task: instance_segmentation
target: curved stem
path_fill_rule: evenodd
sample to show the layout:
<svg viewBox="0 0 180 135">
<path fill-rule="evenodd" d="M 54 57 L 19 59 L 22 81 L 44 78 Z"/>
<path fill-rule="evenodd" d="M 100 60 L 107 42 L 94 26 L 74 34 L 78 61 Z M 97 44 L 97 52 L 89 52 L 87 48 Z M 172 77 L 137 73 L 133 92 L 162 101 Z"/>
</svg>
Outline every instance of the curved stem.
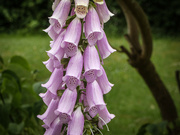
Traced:
<svg viewBox="0 0 180 135">
<path fill-rule="evenodd" d="M 133 17 L 134 16 L 135 19 L 139 28 L 141 34 L 142 40 L 142 50 L 141 59 L 144 59 L 145 60 L 150 58 L 152 53 L 152 39 L 151 32 L 148 20 L 147 19 L 147 18 L 142 9 L 139 5 L 135 0 L 117 0 L 119 4 L 123 10 L 128 11 L 128 12 L 125 12 L 125 14 L 129 12 L 130 14 L 128 15 L 129 17 L 127 18 L 130 18 L 131 14 L 130 16 L 131 13 Z M 131 32 L 130 35 L 131 35 L 133 31 L 129 31 Z M 132 26 L 133 28 L 133 25 Z"/>
</svg>

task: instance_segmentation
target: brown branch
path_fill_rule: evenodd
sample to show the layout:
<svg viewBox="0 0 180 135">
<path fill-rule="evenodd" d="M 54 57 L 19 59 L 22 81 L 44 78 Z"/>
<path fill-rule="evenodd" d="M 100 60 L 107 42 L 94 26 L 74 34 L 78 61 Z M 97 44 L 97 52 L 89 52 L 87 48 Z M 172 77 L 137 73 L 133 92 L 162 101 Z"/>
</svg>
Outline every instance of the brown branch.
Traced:
<svg viewBox="0 0 180 135">
<path fill-rule="evenodd" d="M 127 18 L 129 19 L 127 20 L 130 28 L 132 29 L 128 32 L 132 32 L 130 33 L 130 37 L 134 37 L 135 38 L 131 39 L 132 41 L 137 42 L 138 39 L 136 34 L 139 34 L 135 31 L 137 31 L 137 27 L 135 25 L 135 23 L 130 23 L 129 21 L 133 21 L 133 20 L 135 17 L 135 19 L 139 28 L 141 34 L 142 40 L 142 50 L 141 59 L 143 59 L 145 60 L 150 58 L 152 53 L 152 39 L 150 27 L 147 18 L 142 9 L 139 5 L 135 0 L 117 0 L 119 4 L 124 12 L 125 16 L 127 16 L 128 12 L 130 13 Z M 133 16 L 134 18 L 132 18 L 131 15 Z M 134 27 L 136 28 L 132 28 L 133 27 Z M 136 37 L 136 41 L 135 39 Z"/>
<path fill-rule="evenodd" d="M 135 0 L 117 0 L 123 11 L 127 20 L 129 32 L 129 34 L 125 36 L 130 45 L 131 49 L 132 52 L 130 53 L 123 47 L 121 47 L 122 51 L 126 53 L 130 59 L 129 62 L 132 66 L 136 68 L 136 69 L 144 80 L 147 85 L 150 89 L 159 107 L 161 115 L 164 120 L 171 121 L 175 121 L 178 117 L 175 105 L 168 91 L 157 72 L 155 69 L 154 65 L 150 60 L 150 59 L 152 52 L 152 40 L 150 28 L 147 18 L 142 9 L 139 5 Z M 142 46 L 139 46 L 138 31 L 139 30 L 140 31 L 142 39 Z M 143 52 L 139 53 L 138 49 L 143 50 L 141 51 Z"/>
</svg>

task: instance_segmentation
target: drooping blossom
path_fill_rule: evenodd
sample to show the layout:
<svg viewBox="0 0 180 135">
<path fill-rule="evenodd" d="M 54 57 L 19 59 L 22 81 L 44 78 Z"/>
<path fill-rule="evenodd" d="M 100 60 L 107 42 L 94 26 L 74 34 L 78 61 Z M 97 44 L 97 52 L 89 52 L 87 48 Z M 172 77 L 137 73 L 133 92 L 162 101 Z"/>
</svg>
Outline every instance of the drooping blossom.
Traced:
<svg viewBox="0 0 180 135">
<path fill-rule="evenodd" d="M 77 85 L 80 85 L 81 83 L 80 79 L 83 66 L 83 57 L 80 50 L 78 50 L 75 56 L 71 57 L 71 58 L 68 64 L 66 72 L 66 75 L 62 78 L 63 80 L 66 84 L 69 89 L 72 90 L 76 89 Z"/>
<path fill-rule="evenodd" d="M 59 102 L 57 109 L 56 108 L 55 113 L 57 116 L 58 114 L 62 123 L 68 123 L 71 119 L 71 115 L 73 111 L 75 104 L 77 96 L 77 91 L 75 90 L 72 91 L 67 88 L 64 92 Z"/>
<path fill-rule="evenodd" d="M 99 112 L 99 118 L 100 116 L 98 124 L 99 128 L 103 129 L 103 125 L 104 125 L 110 122 L 111 120 L 112 119 L 116 116 L 114 114 L 110 114 L 108 110 L 107 111 L 107 107 L 105 107 L 101 110 L 99 110 L 98 114 Z"/>
<path fill-rule="evenodd" d="M 45 93 L 40 93 L 39 95 L 42 99 L 44 103 L 48 106 L 50 103 L 52 99 L 56 98 L 56 95 L 52 94 L 48 89 Z"/>
<path fill-rule="evenodd" d="M 46 29 L 43 31 L 47 33 L 48 33 L 48 34 L 52 40 L 55 40 L 56 39 L 58 35 L 55 30 L 54 31 L 53 25 L 51 25 Z"/>
<path fill-rule="evenodd" d="M 109 21 L 110 17 L 114 16 L 114 14 L 110 12 L 106 4 L 105 0 L 104 0 L 103 4 L 101 4 L 97 3 L 96 5 L 96 9 L 99 16 L 100 20 L 102 23 L 107 23 L 105 22 Z"/>
<path fill-rule="evenodd" d="M 72 119 L 70 122 L 69 120 L 67 133 L 69 135 L 83 135 L 84 121 L 84 116 L 82 112 L 80 105 L 73 113 L 72 115 Z"/>
<path fill-rule="evenodd" d="M 82 18 L 81 19 L 85 17 L 88 11 L 88 8 L 89 0 L 75 0 L 75 10 L 74 10 L 78 18 Z"/>
<path fill-rule="evenodd" d="M 88 45 L 85 50 L 84 53 L 84 68 L 85 70 L 84 75 L 87 82 L 92 82 L 98 77 L 102 75 L 102 72 L 100 68 L 100 61 L 98 53 L 95 47 L 96 46 L 92 46 Z"/>
<path fill-rule="evenodd" d="M 59 33 L 63 27 L 68 16 L 70 10 L 71 2 L 70 0 L 61 0 L 60 2 L 54 11 L 52 16 L 50 18 L 49 16 L 49 21 L 52 26 L 53 26 L 54 30 L 58 35 Z"/>
<path fill-rule="evenodd" d="M 36 116 L 40 119 L 43 120 L 44 123 L 49 127 L 50 127 L 51 123 L 54 121 L 57 116 L 54 112 L 57 108 L 59 102 L 59 98 L 55 98 L 57 99 L 52 99 L 49 105 L 48 106 L 48 107 L 44 114 Z"/>
<path fill-rule="evenodd" d="M 99 110 L 102 110 L 105 106 L 106 105 L 103 98 L 103 94 L 101 88 L 100 90 L 99 84 L 95 81 L 91 83 L 89 83 L 87 84 L 86 91 L 86 96 L 89 107 L 89 111 L 88 109 L 90 115 L 92 116 L 90 117 L 94 117 L 97 114 Z"/>
<path fill-rule="evenodd" d="M 97 81 L 103 93 L 103 94 L 107 94 L 111 89 L 114 85 L 115 84 L 110 83 L 108 79 L 105 71 L 103 67 L 101 65 L 101 69 L 103 73 L 100 77 L 97 77 Z"/>
<path fill-rule="evenodd" d="M 78 48 L 78 44 L 80 39 L 81 33 L 81 24 L 80 19 L 76 17 L 77 18 L 74 18 L 72 22 L 69 25 L 65 34 L 64 39 L 61 45 L 61 47 L 65 49 L 65 53 L 68 54 L 66 55 L 71 57 L 74 56 L 76 53 Z"/>
<path fill-rule="evenodd" d="M 62 124 L 59 117 L 57 117 L 52 123 L 50 127 L 46 128 L 46 133 L 45 131 L 44 135 L 60 135 L 63 124 L 63 122 Z"/>
<path fill-rule="evenodd" d="M 116 50 L 112 48 L 109 44 L 106 36 L 104 31 L 102 31 L 103 33 L 103 38 L 102 39 L 97 41 L 97 44 L 100 55 L 102 59 L 103 59 L 107 58 L 110 54 L 116 51 Z"/>
<path fill-rule="evenodd" d="M 53 59 L 54 57 L 59 60 L 60 63 L 61 61 L 61 60 L 64 56 L 64 51 L 62 47 L 61 48 L 61 44 L 62 42 L 66 31 L 64 30 L 62 30 L 58 37 L 56 39 L 52 44 L 52 48 L 48 51 L 47 52 L 49 57 Z"/>
<path fill-rule="evenodd" d="M 55 68 L 55 69 L 52 74 L 50 78 L 47 83 L 43 84 L 41 85 L 46 88 L 52 93 L 55 95 L 57 95 L 57 90 L 61 87 L 63 72 L 63 68 L 62 67 L 60 68 Z"/>
<path fill-rule="evenodd" d="M 90 7 L 85 19 L 85 35 L 88 41 L 89 45 L 95 45 L 98 39 L 99 41 L 103 36 L 102 31 L 101 33 L 101 28 L 99 18 L 97 13 L 95 9 L 92 6 Z"/>
</svg>

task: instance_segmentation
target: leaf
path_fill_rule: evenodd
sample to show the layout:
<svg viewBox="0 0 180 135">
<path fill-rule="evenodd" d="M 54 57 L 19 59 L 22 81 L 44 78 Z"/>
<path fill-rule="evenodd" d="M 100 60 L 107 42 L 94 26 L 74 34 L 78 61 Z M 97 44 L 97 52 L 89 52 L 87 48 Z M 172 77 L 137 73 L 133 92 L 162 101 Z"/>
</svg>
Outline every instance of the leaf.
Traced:
<svg viewBox="0 0 180 135">
<path fill-rule="evenodd" d="M 145 135 L 146 131 L 147 133 L 146 128 L 149 124 L 150 123 L 148 123 L 144 124 L 143 124 L 138 131 L 137 135 Z"/>
<path fill-rule="evenodd" d="M 8 130 L 10 133 L 15 134 L 20 134 L 22 131 L 24 126 L 24 122 L 19 123 L 21 124 L 13 123 L 9 123 Z"/>
<path fill-rule="evenodd" d="M 42 87 L 41 84 L 45 82 L 36 82 L 38 83 L 34 83 L 33 86 L 34 91 L 38 94 L 43 93 L 46 91 L 46 88 Z"/>
<path fill-rule="evenodd" d="M 0 69 L 2 69 L 4 64 L 4 62 L 2 56 L 0 54 Z"/>
<path fill-rule="evenodd" d="M 66 19 L 66 25 L 69 25 L 74 18 L 77 16 L 75 15 L 71 16 L 67 16 L 69 17 Z"/>
<path fill-rule="evenodd" d="M 35 102 L 33 106 L 33 109 L 32 110 L 36 120 L 38 123 L 39 119 L 37 117 L 37 116 L 40 112 L 42 107 L 44 104 L 42 100 Z"/>
<path fill-rule="evenodd" d="M 0 130 L 2 135 L 8 135 L 8 133 L 6 129 L 0 124 Z"/>
<path fill-rule="evenodd" d="M 28 70 L 30 70 L 30 67 L 26 59 L 20 56 L 14 56 L 10 59 L 10 63 L 17 64 Z"/>
<path fill-rule="evenodd" d="M 19 107 L 21 105 L 22 95 L 20 92 L 16 92 L 13 96 L 13 97 L 12 105 L 15 107 Z"/>
<path fill-rule="evenodd" d="M 11 107 L 9 104 L 5 104 L 5 105 L 0 104 L 0 125 L 1 125 L 5 128 L 9 127 L 8 126 L 9 121 L 10 122 L 9 116 Z"/>
<path fill-rule="evenodd" d="M 21 86 L 20 79 L 15 72 L 14 72 L 10 70 L 5 70 L 2 72 L 2 76 L 3 78 L 7 78 L 12 79 L 8 77 L 13 77 L 11 78 L 15 79 L 16 82 L 18 86 L 19 91 L 21 92 Z"/>
</svg>

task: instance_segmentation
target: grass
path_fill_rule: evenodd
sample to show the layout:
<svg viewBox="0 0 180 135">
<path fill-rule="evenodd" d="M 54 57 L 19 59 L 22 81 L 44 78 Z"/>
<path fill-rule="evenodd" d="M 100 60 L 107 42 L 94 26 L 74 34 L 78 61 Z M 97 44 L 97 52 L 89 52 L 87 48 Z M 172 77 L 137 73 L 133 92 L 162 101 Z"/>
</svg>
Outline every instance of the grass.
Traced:
<svg viewBox="0 0 180 135">
<path fill-rule="evenodd" d="M 108 108 L 110 112 L 117 116 L 108 124 L 111 132 L 106 132 L 105 126 L 103 132 L 106 135 L 134 135 L 137 131 L 139 127 L 143 124 L 151 122 L 159 122 L 161 118 L 158 107 L 149 90 L 142 79 L 139 75 L 134 68 L 133 68 L 128 64 L 126 55 L 115 52 L 111 56 L 104 60 L 104 67 L 106 71 L 109 81 L 115 84 L 113 88 L 110 93 L 105 96 L 105 100 Z M 42 61 L 46 61 L 48 58 L 45 51 L 50 50 L 49 44 L 50 38 L 47 36 L 36 35 L 32 36 L 12 35 L 0 35 L 0 53 L 6 61 L 13 55 L 19 55 L 25 57 L 29 62 L 31 66 L 31 69 L 39 69 L 38 80 L 42 81 L 46 79 L 50 76 L 50 73 L 45 67 L 42 63 Z M 175 71 L 180 69 L 180 40 L 172 38 L 163 38 L 159 39 L 154 39 L 154 49 L 152 57 L 152 60 L 155 65 L 156 69 L 169 90 L 175 103 L 178 110 L 180 116 L 180 94 L 178 90 L 175 78 Z M 127 46 L 127 42 L 121 37 L 119 38 L 109 37 L 109 42 L 113 45 L 111 46 L 117 47 L 123 44 L 123 45 Z"/>
</svg>

